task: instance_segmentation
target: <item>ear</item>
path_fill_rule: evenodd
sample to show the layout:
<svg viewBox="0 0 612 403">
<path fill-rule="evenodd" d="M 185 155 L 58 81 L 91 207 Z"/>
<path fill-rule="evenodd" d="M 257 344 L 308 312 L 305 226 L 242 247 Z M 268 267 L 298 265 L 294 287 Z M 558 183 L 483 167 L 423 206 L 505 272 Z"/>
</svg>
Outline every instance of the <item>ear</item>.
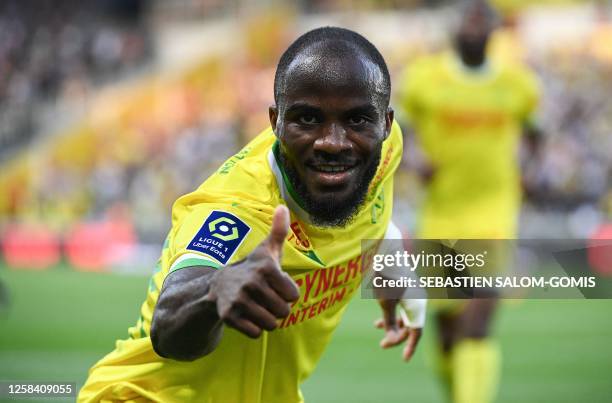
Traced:
<svg viewBox="0 0 612 403">
<path fill-rule="evenodd" d="M 276 106 L 274 105 L 273 105 L 269 107 L 269 118 L 272 129 L 276 136 L 278 137 L 278 135 L 276 131 L 277 125 L 278 114 L 278 110 Z"/>
<path fill-rule="evenodd" d="M 387 112 L 385 118 L 385 139 L 388 137 L 391 131 L 393 122 L 394 120 L 394 112 L 393 108 L 389 107 L 388 106 Z"/>
</svg>

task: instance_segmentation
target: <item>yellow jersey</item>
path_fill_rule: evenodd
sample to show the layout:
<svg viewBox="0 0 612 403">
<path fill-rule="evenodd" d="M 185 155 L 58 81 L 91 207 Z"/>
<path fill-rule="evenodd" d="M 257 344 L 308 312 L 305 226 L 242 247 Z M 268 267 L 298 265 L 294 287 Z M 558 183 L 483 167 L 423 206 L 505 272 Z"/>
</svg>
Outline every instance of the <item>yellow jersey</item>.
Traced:
<svg viewBox="0 0 612 403">
<path fill-rule="evenodd" d="M 520 205 L 520 177 L 518 161 L 518 145 L 523 126 L 531 122 L 538 102 L 539 92 L 536 79 L 526 68 L 519 64 L 498 65 L 493 62 L 477 71 L 467 69 L 455 55 L 449 52 L 426 57 L 416 62 L 404 72 L 401 83 L 400 96 L 401 106 L 415 131 L 418 142 L 435 171 L 427 190 L 426 199 L 422 207 L 417 235 L 421 238 L 446 239 L 471 238 L 514 238 L 516 234 L 517 218 Z"/>
<path fill-rule="evenodd" d="M 369 188 L 367 196 L 354 221 L 345 228 L 321 228 L 310 223 L 308 214 L 301 207 L 275 156 L 276 138 L 271 129 L 266 130 L 228 160 L 194 192 L 179 198 L 173 207 L 172 228 L 165 243 L 159 263 L 151 279 L 146 300 L 142 305 L 140 319 L 129 331 L 129 338 L 117 341 L 115 350 L 94 365 L 78 398 L 80 402 L 127 400 L 131 401 L 248 403 L 303 402 L 299 386 L 314 369 L 341 318 L 348 302 L 360 286 L 362 268 L 373 251 L 362 251 L 361 240 L 383 238 L 392 214 L 393 175 L 401 159 L 402 136 L 398 125 L 394 123 L 390 136 L 384 141 L 380 164 Z M 279 322 L 278 328 L 254 340 L 230 328 L 225 328 L 221 342 L 211 354 L 191 362 L 181 362 L 160 357 L 153 350 L 150 338 L 150 326 L 159 292 L 168 273 L 198 265 L 220 267 L 243 259 L 267 237 L 275 208 L 279 203 L 289 206 L 291 221 L 289 234 L 284 244 L 281 265 L 300 288 L 300 299 L 292 305 L 290 316 Z"/>
</svg>

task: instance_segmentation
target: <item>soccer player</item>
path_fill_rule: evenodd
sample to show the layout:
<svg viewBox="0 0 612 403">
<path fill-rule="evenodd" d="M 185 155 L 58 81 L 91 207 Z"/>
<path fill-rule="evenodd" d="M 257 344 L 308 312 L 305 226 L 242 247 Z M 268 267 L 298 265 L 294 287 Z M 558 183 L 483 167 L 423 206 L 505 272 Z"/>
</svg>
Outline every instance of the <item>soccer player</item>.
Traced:
<svg viewBox="0 0 612 403">
<path fill-rule="evenodd" d="M 384 59 L 372 44 L 354 31 L 327 27 L 308 32 L 295 41 L 282 56 L 277 68 L 274 87 L 275 105 L 268 110 L 271 126 L 227 161 L 194 192 L 178 199 L 173 208 L 172 226 L 136 326 L 129 329 L 129 339 L 117 341 L 116 349 L 93 366 L 78 401 L 147 400 L 169 402 L 303 402 L 299 384 L 312 372 L 338 324 L 349 300 L 359 289 L 363 262 L 372 251 L 361 251 L 361 239 L 382 239 L 389 228 L 392 209 L 393 176 L 401 158 L 402 138 L 389 105 L 390 79 Z M 386 329 L 384 347 L 406 342 L 405 358 L 411 357 L 422 331 L 417 328 L 405 331 L 396 324 L 394 303 L 382 306 Z"/>
<path fill-rule="evenodd" d="M 526 128 L 533 150 L 537 151 L 538 137 L 533 118 L 538 99 L 538 89 L 534 76 L 523 66 L 517 63 L 504 65 L 487 57 L 487 42 L 494 28 L 494 15 L 486 2 L 476 1 L 470 3 L 465 10 L 455 40 L 455 51 L 425 57 L 408 68 L 401 84 L 401 105 L 415 133 L 424 161 L 419 170 L 427 185 L 427 194 L 420 213 L 417 239 L 515 239 L 517 234 L 517 222 L 521 199 L 518 148 L 522 132 Z M 471 299 L 463 303 L 447 304 L 447 309 L 439 309 L 436 315 L 439 333 L 440 351 L 439 369 L 452 401 L 458 403 L 489 403 L 494 397 L 499 377 L 500 353 L 490 337 L 490 325 L 496 309 L 496 296 L 491 298 Z M 493 241 L 488 243 L 492 250 L 498 247 L 498 257 L 503 257 L 503 243 Z"/>
</svg>

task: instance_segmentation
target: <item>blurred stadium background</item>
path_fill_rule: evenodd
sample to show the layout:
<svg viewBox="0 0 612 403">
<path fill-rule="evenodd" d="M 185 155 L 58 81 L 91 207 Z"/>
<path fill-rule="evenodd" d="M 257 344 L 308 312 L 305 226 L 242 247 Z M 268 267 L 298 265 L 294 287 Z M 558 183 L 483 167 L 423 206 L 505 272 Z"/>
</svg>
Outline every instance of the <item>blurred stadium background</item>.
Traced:
<svg viewBox="0 0 612 403">
<path fill-rule="evenodd" d="M 229 156 L 267 125 L 267 107 L 273 102 L 273 75 L 280 52 L 300 33 L 320 25 L 338 25 L 358 30 L 379 47 L 394 75 L 419 55 L 448 47 L 458 2 L 438 0 L 227 1 L 219 0 L 78 0 L 34 1 L 5 0 L 0 3 L 0 280 L 8 288 L 9 304 L 0 311 L 0 379 L 84 381 L 88 367 L 109 350 L 134 321 L 170 221 L 171 204 L 178 196 L 194 189 Z M 528 62 L 538 74 L 544 92 L 538 120 L 546 136 L 543 163 L 528 172 L 536 190 L 525 198 L 521 224 L 522 238 L 589 238 L 612 222 L 612 2 L 497 0 L 504 26 L 497 33 L 490 51 L 510 62 Z M 497 325 L 505 356 L 500 402 L 612 402 L 612 318 L 610 301 L 531 301 L 506 305 Z M 401 364 L 398 351 L 382 353 L 377 346 L 379 335 L 370 327 L 378 308 L 370 301 L 355 300 L 320 368 L 303 388 L 308 402 L 435 402 L 443 399 L 428 361 L 429 338 L 411 365 Z M 423 192 L 416 177 L 404 166 L 396 179 L 395 219 L 409 232 L 414 227 L 415 211 Z"/>
</svg>

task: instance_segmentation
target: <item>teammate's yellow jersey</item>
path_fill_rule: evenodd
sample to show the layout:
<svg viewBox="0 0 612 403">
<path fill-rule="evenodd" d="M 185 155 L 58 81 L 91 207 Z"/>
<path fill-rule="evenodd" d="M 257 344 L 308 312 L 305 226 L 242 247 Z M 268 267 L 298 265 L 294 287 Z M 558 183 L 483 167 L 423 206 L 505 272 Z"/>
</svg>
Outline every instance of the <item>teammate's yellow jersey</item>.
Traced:
<svg viewBox="0 0 612 403">
<path fill-rule="evenodd" d="M 133 401 L 243 403 L 287 403 L 304 401 L 298 386 L 313 370 L 330 339 L 351 296 L 359 289 L 363 262 L 372 251 L 361 251 L 361 239 L 383 239 L 392 212 L 393 176 L 401 158 L 402 138 L 399 126 L 394 123 L 390 136 L 384 142 L 379 167 L 369 189 L 366 200 L 353 222 L 345 228 L 323 228 L 312 225 L 283 174 L 275 156 L 277 147 L 276 139 L 271 129 L 262 133 L 229 160 L 194 192 L 178 199 L 173 208 L 172 228 L 166 240 L 158 266 L 150 281 L 148 293 L 136 326 L 129 329 L 129 339 L 117 341 L 115 350 L 94 365 L 79 396 L 79 402 L 128 400 Z M 273 332 L 264 332 L 260 338 L 253 340 L 230 328 L 225 328 L 222 340 L 214 352 L 193 362 L 182 362 L 161 358 L 154 352 L 149 335 L 152 317 L 159 292 L 168 273 L 198 265 L 218 267 L 241 260 L 268 236 L 275 206 L 286 203 L 291 215 L 290 231 L 284 245 L 281 266 L 294 280 L 300 288 L 300 298 L 293 306 L 290 314 Z"/>
<path fill-rule="evenodd" d="M 468 70 L 453 53 L 445 53 L 426 57 L 416 62 L 405 71 L 400 90 L 400 104 L 415 131 L 419 143 L 435 172 L 428 187 L 417 235 L 422 238 L 515 238 L 520 198 L 520 176 L 518 162 L 518 147 L 520 135 L 525 124 L 530 123 L 537 104 L 539 93 L 536 79 L 527 69 L 517 63 L 505 66 L 490 64 L 477 71 Z"/>
<path fill-rule="evenodd" d="M 527 50 L 521 37 L 519 32 L 515 29 L 509 28 L 501 28 L 494 31 L 487 48 L 488 57 L 497 63 L 502 64 L 524 64 L 527 59 Z"/>
</svg>

